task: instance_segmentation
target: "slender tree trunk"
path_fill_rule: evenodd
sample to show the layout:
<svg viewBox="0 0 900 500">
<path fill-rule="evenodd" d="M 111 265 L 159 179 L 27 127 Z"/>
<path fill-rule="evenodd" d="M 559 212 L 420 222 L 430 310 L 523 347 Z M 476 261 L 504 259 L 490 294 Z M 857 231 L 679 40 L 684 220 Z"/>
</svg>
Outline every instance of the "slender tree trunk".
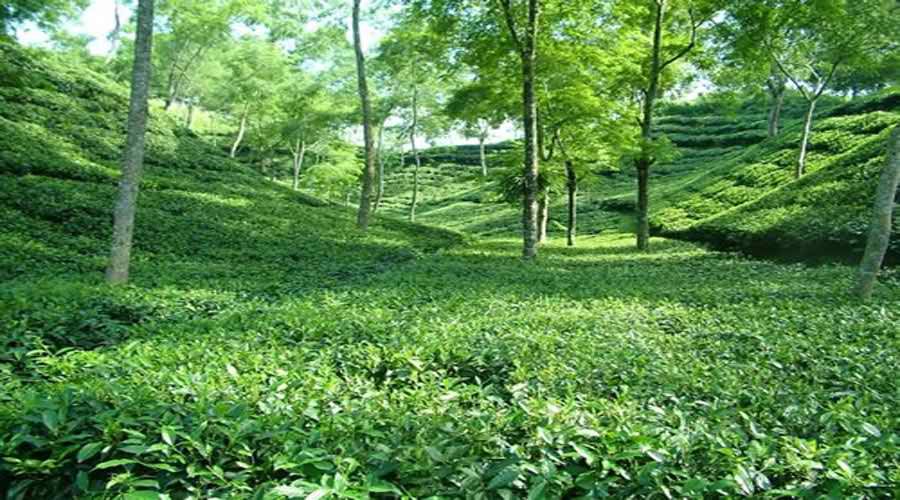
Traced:
<svg viewBox="0 0 900 500">
<path fill-rule="evenodd" d="M 352 24 L 358 83 L 358 91 L 361 102 L 365 157 L 365 166 L 362 177 L 361 190 L 357 218 L 357 227 L 364 231 L 368 229 L 371 209 L 371 201 L 375 171 L 375 153 L 373 141 L 371 118 L 372 114 L 366 77 L 365 60 L 361 42 L 360 24 L 360 6 L 361 0 L 353 0 Z"/>
<path fill-rule="evenodd" d="M 577 206 L 577 178 L 571 160 L 566 160 L 565 163 L 566 176 L 568 221 L 567 222 L 567 246 L 575 246 Z"/>
<path fill-rule="evenodd" d="M 546 242 L 547 236 L 547 229 L 549 218 L 549 207 L 550 201 L 548 192 L 544 191 L 539 195 L 537 205 L 537 220 L 538 244 L 542 244 Z"/>
<path fill-rule="evenodd" d="M 771 99 L 768 120 L 768 137 L 773 138 L 777 136 L 779 131 L 780 117 L 783 106 L 786 87 L 782 76 L 779 80 L 777 75 L 773 75 L 767 84 L 769 88 L 769 92 Z"/>
<path fill-rule="evenodd" d="M 306 149 L 306 145 L 305 141 L 298 139 L 295 146 L 293 157 L 293 180 L 292 187 L 295 191 L 299 189 L 299 181 L 305 155 Z"/>
<path fill-rule="evenodd" d="M 875 197 L 873 215 L 870 225 L 866 248 L 858 272 L 856 293 L 863 301 L 871 298 L 873 288 L 889 245 L 892 228 L 892 220 L 895 203 L 895 198 L 900 180 L 900 125 L 893 130 L 888 139 L 887 148 L 887 160 L 881 174 Z"/>
<path fill-rule="evenodd" d="M 535 67 L 537 50 L 536 41 L 540 10 L 539 0 L 528 0 L 528 20 L 521 54 L 523 78 L 523 115 L 525 148 L 523 208 L 522 214 L 523 226 L 523 259 L 534 259 L 537 255 L 538 234 L 537 221 L 537 184 L 539 172 L 539 155 L 537 139 L 538 134 L 537 125 L 537 106 L 535 88 Z"/>
<path fill-rule="evenodd" d="M 239 130 L 234 142 L 230 151 L 230 158 L 235 158 L 243 138 L 245 134 L 246 128 L 246 124 L 248 112 L 248 108 L 249 107 L 245 106 L 242 112 L 240 121 Z"/>
<path fill-rule="evenodd" d="M 413 189 L 411 202 L 410 206 L 409 217 L 410 222 L 415 222 L 417 203 L 418 205 L 419 179 L 419 168 L 417 162 L 414 169 L 413 184 Z"/>
<path fill-rule="evenodd" d="M 639 158 L 637 167 L 638 179 L 638 204 L 637 208 L 638 212 L 637 223 L 638 227 L 637 240 L 637 248 L 642 251 L 649 251 L 649 161 Z"/>
<path fill-rule="evenodd" d="M 164 110 L 168 111 L 177 98 L 179 84 L 174 74 L 175 70 L 173 65 L 172 75 L 170 73 L 170 80 L 168 85 L 168 89 L 166 97 L 164 101 Z"/>
<path fill-rule="evenodd" d="M 383 147 L 383 142 L 384 130 L 387 117 L 385 117 L 380 124 L 377 135 L 378 136 L 377 147 L 378 168 L 377 173 L 377 187 L 375 199 L 373 207 L 373 213 L 379 209 L 383 198 L 385 183 L 384 177 L 385 173 L 385 163 Z"/>
<path fill-rule="evenodd" d="M 652 161 L 650 149 L 652 138 L 652 125 L 654 105 L 658 92 L 659 77 L 661 69 L 660 53 L 662 44 L 662 28 L 664 12 L 664 2 L 660 1 L 656 6 L 649 84 L 644 97 L 641 126 L 641 135 L 642 141 L 640 154 L 636 161 L 638 180 L 637 248 L 642 251 L 649 251 L 649 172 Z"/>
<path fill-rule="evenodd" d="M 111 62 L 117 52 L 121 36 L 121 22 L 119 8 L 119 0 L 114 0 L 113 10 L 114 16 L 114 27 L 108 37 L 110 44 L 110 48 L 106 58 L 107 63 Z"/>
<path fill-rule="evenodd" d="M 154 7 L 153 0 L 138 0 L 137 12 L 135 51 L 131 84 L 127 134 L 123 163 L 123 171 L 119 186 L 118 198 L 114 210 L 113 236 L 109 263 L 106 272 L 106 280 L 112 284 L 119 284 L 128 282 L 134 225 L 139 187 L 143 164 L 145 137 L 148 109 L 149 86 L 151 75 L 151 61 Z"/>
<path fill-rule="evenodd" d="M 479 151 L 481 168 L 483 177 L 486 177 L 488 173 L 487 169 L 486 156 L 485 146 L 486 136 L 483 134 L 479 136 Z"/>
<path fill-rule="evenodd" d="M 194 105 L 192 100 L 188 102 L 188 112 L 186 120 L 186 127 L 189 131 L 191 129 L 193 117 L 194 109 Z"/>
<path fill-rule="evenodd" d="M 811 132 L 814 112 L 818 98 L 816 97 L 809 100 L 809 104 L 805 119 L 804 127 L 801 142 L 801 146 L 795 177 L 798 179 L 804 175 L 807 156 L 808 145 Z"/>
<path fill-rule="evenodd" d="M 416 210 L 418 201 L 419 187 L 419 171 L 421 164 L 420 156 L 416 143 L 416 136 L 418 121 L 418 90 L 415 85 L 413 88 L 412 111 L 413 111 L 411 128 L 410 129 L 410 141 L 411 151 L 414 157 L 415 162 L 414 173 L 414 183 L 411 203 L 410 207 L 409 220 L 415 222 Z"/>
</svg>

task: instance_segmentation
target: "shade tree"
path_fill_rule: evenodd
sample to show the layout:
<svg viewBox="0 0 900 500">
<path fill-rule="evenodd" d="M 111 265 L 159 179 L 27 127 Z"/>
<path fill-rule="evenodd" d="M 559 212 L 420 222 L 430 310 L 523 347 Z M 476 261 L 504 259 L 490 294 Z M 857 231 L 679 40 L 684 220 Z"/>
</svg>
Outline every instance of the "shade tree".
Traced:
<svg viewBox="0 0 900 500">
<path fill-rule="evenodd" d="M 900 23 L 896 4 L 879 0 L 824 0 L 812 2 L 798 2 L 786 0 L 768 0 L 760 2 L 744 1 L 734 3 L 730 11 L 735 22 L 747 37 L 754 37 L 771 57 L 777 69 L 808 103 L 800 142 L 800 149 L 794 173 L 797 178 L 805 174 L 809 142 L 813 126 L 814 115 L 818 101 L 832 86 L 840 70 L 863 72 L 887 61 L 898 47 L 896 36 Z"/>
<path fill-rule="evenodd" d="M 248 121 L 256 117 L 262 118 L 276 108 L 277 92 L 280 82 L 284 81 L 288 72 L 288 59 L 280 48 L 262 39 L 251 36 L 245 36 L 230 46 L 220 59 L 224 70 L 223 78 L 213 82 L 213 88 L 210 93 L 210 103 L 214 108 L 227 113 L 236 121 L 237 129 L 230 151 L 230 157 L 235 158 L 247 131 Z"/>
<path fill-rule="evenodd" d="M 464 137 L 477 139 L 479 146 L 479 161 L 481 168 L 482 176 L 488 176 L 488 171 L 486 148 L 486 142 L 491 132 L 499 127 L 510 117 L 509 94 L 504 87 L 502 80 L 494 79 L 487 81 L 483 79 L 477 79 L 455 90 L 448 102 L 444 111 L 458 126 Z"/>
</svg>

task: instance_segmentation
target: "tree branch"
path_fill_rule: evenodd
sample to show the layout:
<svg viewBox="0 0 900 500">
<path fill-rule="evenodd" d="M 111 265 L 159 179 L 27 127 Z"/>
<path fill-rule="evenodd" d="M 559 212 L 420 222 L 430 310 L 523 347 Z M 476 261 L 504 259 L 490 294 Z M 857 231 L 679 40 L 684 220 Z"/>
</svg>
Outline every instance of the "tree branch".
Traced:
<svg viewBox="0 0 900 500">
<path fill-rule="evenodd" d="M 809 101 L 810 97 L 806 91 L 805 87 L 796 80 L 791 73 L 789 73 L 779 59 L 779 58 L 773 55 L 773 59 L 781 72 L 786 76 L 801 93 L 806 100 Z"/>
<path fill-rule="evenodd" d="M 511 0 L 498 0 L 504 15 L 504 18 L 511 38 L 518 51 L 521 53 L 524 49 L 517 31 L 512 13 Z"/>
<path fill-rule="evenodd" d="M 841 63 L 841 59 L 839 59 L 833 63 L 831 68 L 827 76 L 824 81 L 820 81 L 820 85 L 816 91 L 814 99 L 820 97 L 832 79 L 838 67 Z"/>
<path fill-rule="evenodd" d="M 683 57 L 693 49 L 696 44 L 696 37 L 698 28 L 708 19 L 701 20 L 698 22 L 696 21 L 694 15 L 693 9 L 691 6 L 688 10 L 691 23 L 691 35 L 689 44 L 669 59 L 661 63 L 659 70 L 661 73 L 665 68 Z"/>
</svg>

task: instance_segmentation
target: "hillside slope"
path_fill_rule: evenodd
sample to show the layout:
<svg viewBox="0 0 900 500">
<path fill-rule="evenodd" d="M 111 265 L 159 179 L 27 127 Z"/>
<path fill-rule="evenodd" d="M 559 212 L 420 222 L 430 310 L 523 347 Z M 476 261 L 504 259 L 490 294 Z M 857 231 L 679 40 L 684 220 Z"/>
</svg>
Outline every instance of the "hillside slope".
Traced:
<svg viewBox="0 0 900 500">
<path fill-rule="evenodd" d="M 657 129 L 679 148 L 676 159 L 653 166 L 651 185 L 651 227 L 656 234 L 709 243 L 717 247 L 760 255 L 799 258 L 854 258 L 861 250 L 874 186 L 884 158 L 885 139 L 890 128 L 900 123 L 900 90 L 894 89 L 846 103 L 832 97 L 820 108 L 811 141 L 806 176 L 796 181 L 792 174 L 799 148 L 802 102 L 791 99 L 784 115 L 782 131 L 775 139 L 766 138 L 764 104 L 752 101 L 730 108 L 715 100 L 691 104 L 670 105 L 662 109 Z M 439 187 L 428 187 L 427 204 L 420 212 L 420 221 L 482 235 L 512 234 L 519 230 L 519 208 L 491 202 L 490 180 L 456 174 L 462 167 L 446 164 L 430 167 L 427 179 L 438 179 Z M 622 172 L 595 177 L 581 186 L 579 202 L 579 233 L 633 232 L 635 201 L 635 176 L 629 165 L 623 165 Z M 562 237 L 566 220 L 562 194 L 557 195 L 551 213 L 550 234 Z M 396 170 L 388 180 L 391 192 L 409 192 L 409 173 Z M 891 262 L 900 258 L 900 238 L 895 238 L 888 255 Z"/>
<path fill-rule="evenodd" d="M 220 288 L 241 289 L 252 285 L 239 282 L 251 271 L 257 276 L 254 287 L 263 281 L 276 288 L 302 289 L 305 279 L 320 280 L 323 273 L 336 279 L 352 270 L 343 267 L 356 260 L 361 267 L 410 257 L 409 248 L 429 249 L 459 239 L 450 233 L 388 221 L 379 222 L 365 237 L 353 229 L 354 217 L 350 210 L 329 206 L 264 180 L 259 174 L 227 158 L 222 151 L 177 125 L 158 108 L 151 113 L 147 155 L 136 229 L 134 278 L 137 283 L 162 285 L 215 280 Z M 59 63 L 51 58 L 6 44 L 0 46 L 0 226 L 0 281 L 19 280 L 70 273 L 102 272 L 108 246 L 127 99 L 124 89 L 96 74 Z M 200 264 L 210 258 L 216 265 Z"/>
<path fill-rule="evenodd" d="M 872 303 L 860 306 L 848 293 L 853 273 L 844 266 L 805 267 L 748 260 L 683 242 L 654 238 L 654 254 L 636 253 L 627 234 L 584 238 L 576 250 L 549 243 L 537 262 L 522 263 L 519 241 L 498 239 L 457 246 L 459 234 L 389 219 L 378 221 L 366 236 L 353 229 L 353 212 L 296 194 L 225 158 L 220 150 L 172 125 L 158 109 L 153 115 L 145 190 L 141 194 L 132 285 L 112 288 L 102 283 L 125 101 L 123 90 L 94 74 L 60 64 L 43 55 L 0 45 L 0 413 L 0 490 L 11 500 L 214 498 L 579 498 L 888 496 L 900 478 L 896 367 L 900 360 L 896 334 L 899 288 L 896 274 L 887 273 Z"/>
</svg>

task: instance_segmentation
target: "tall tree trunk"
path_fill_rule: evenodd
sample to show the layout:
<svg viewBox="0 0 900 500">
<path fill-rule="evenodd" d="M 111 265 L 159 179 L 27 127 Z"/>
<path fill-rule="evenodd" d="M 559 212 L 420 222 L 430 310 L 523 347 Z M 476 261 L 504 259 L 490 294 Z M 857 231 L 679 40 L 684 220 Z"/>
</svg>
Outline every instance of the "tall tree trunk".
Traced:
<svg viewBox="0 0 900 500">
<path fill-rule="evenodd" d="M 194 109 L 194 105 L 193 100 L 189 100 L 188 103 L 188 113 L 186 119 L 186 127 L 189 131 L 191 129 L 193 117 Z"/>
<path fill-rule="evenodd" d="M 381 122 L 378 128 L 377 155 L 378 160 L 377 169 L 377 187 L 375 199 L 373 207 L 373 213 L 379 209 L 383 198 L 385 185 L 384 176 L 385 158 L 384 160 L 383 142 L 384 130 L 387 118 L 386 116 Z"/>
<path fill-rule="evenodd" d="M 245 134 L 246 128 L 246 124 L 248 112 L 248 106 L 245 105 L 242 111 L 238 133 L 230 151 L 230 158 L 235 158 L 238 149 L 240 145 Z"/>
<path fill-rule="evenodd" d="M 637 223 L 637 248 L 642 251 L 649 251 L 649 176 L 650 164 L 648 160 L 639 157 L 637 167 L 638 178 Z"/>
<path fill-rule="evenodd" d="M 417 162 L 414 168 L 413 185 L 413 189 L 411 202 L 410 206 L 409 217 L 410 222 L 415 222 L 417 203 L 418 205 L 419 181 L 419 167 Z"/>
<path fill-rule="evenodd" d="M 537 222 L 538 244 L 542 244 L 546 242 L 547 236 L 547 228 L 549 220 L 549 207 L 550 201 L 549 196 L 549 192 L 546 190 L 539 194 L 537 205 Z"/>
<path fill-rule="evenodd" d="M 411 151 L 414 157 L 415 162 L 414 173 L 414 183 L 409 215 L 409 221 L 415 222 L 416 210 L 418 201 L 419 187 L 419 173 L 421 162 L 419 152 L 416 143 L 416 136 L 418 121 L 418 89 L 415 85 L 413 88 L 412 111 L 412 123 L 410 129 L 410 139 Z"/>
<path fill-rule="evenodd" d="M 365 166 L 362 177 L 361 190 L 357 218 L 357 227 L 364 231 L 368 229 L 371 209 L 371 202 L 375 173 L 375 154 L 371 120 L 372 114 L 366 77 L 365 60 L 361 42 L 360 25 L 360 6 L 361 0 L 353 0 L 352 24 L 358 84 L 358 91 L 361 102 L 365 157 Z"/>
<path fill-rule="evenodd" d="M 875 197 L 873 215 L 870 225 L 866 248 L 858 272 L 856 293 L 863 301 L 871 298 L 873 288 L 889 245 L 892 228 L 892 219 L 898 185 L 900 181 L 900 125 L 893 130 L 888 139 L 887 148 L 887 160 L 881 174 Z"/>
<path fill-rule="evenodd" d="M 798 179 L 804 175 L 807 155 L 808 145 L 812 127 L 813 117 L 817 101 L 817 97 L 808 100 L 809 104 L 805 119 L 804 127 L 801 140 L 801 147 L 795 174 L 795 178 Z"/>
<path fill-rule="evenodd" d="M 486 156 L 485 145 L 486 137 L 483 133 L 479 137 L 479 151 L 481 168 L 483 177 L 486 177 L 488 173 L 487 169 Z"/>
<path fill-rule="evenodd" d="M 130 102 L 126 143 L 124 152 L 122 177 L 120 181 L 117 201 L 114 210 L 113 236 L 109 263 L 106 272 L 106 278 L 109 283 L 116 284 L 126 283 L 128 279 L 137 201 L 143 164 L 145 137 L 147 121 L 149 87 L 151 75 L 151 61 L 154 7 L 153 0 L 138 0 L 135 49 L 130 95 Z"/>
<path fill-rule="evenodd" d="M 523 209 L 522 213 L 523 227 L 523 259 L 534 259 L 537 255 L 538 234 L 537 221 L 537 186 L 539 171 L 539 160 L 537 118 L 537 105 L 535 89 L 535 68 L 537 49 L 536 42 L 540 10 L 539 0 L 528 0 L 528 19 L 524 39 L 524 44 L 521 48 L 521 56 L 523 79 L 523 115 L 525 147 Z"/>
<path fill-rule="evenodd" d="M 107 63 L 111 62 L 117 52 L 121 36 L 121 22 L 119 8 L 119 0 L 114 0 L 113 10 L 114 16 L 114 26 L 108 37 L 110 44 L 110 48 L 106 58 Z"/>
<path fill-rule="evenodd" d="M 179 83 L 175 76 L 175 69 L 173 64 L 173 68 L 169 78 L 169 82 L 167 88 L 167 94 L 164 100 L 164 110 L 168 111 L 177 98 Z"/>
<path fill-rule="evenodd" d="M 778 74 L 777 67 L 767 82 L 768 91 L 770 96 L 770 108 L 768 118 L 768 137 L 773 138 L 777 136 L 779 131 L 780 119 L 781 112 L 783 108 L 786 86 L 784 78 L 779 72 Z"/>
<path fill-rule="evenodd" d="M 569 159 L 565 161 L 567 196 L 567 208 L 568 212 L 567 231 L 567 246 L 575 246 L 577 206 L 577 177 L 572 163 Z"/>
<path fill-rule="evenodd" d="M 652 125 L 654 105 L 658 92 L 659 78 L 661 70 L 661 62 L 660 55 L 662 43 L 662 29 L 665 3 L 661 0 L 656 3 L 653 42 L 648 86 L 644 98 L 641 125 L 641 150 L 639 156 L 636 160 L 636 167 L 638 175 L 638 181 L 637 248 L 642 251 L 649 251 L 649 172 L 652 161 L 650 148 L 652 139 Z"/>
<path fill-rule="evenodd" d="M 306 149 L 306 144 L 304 140 L 297 139 L 293 153 L 293 180 L 292 187 L 295 191 L 299 189 L 299 181 L 305 155 Z"/>
</svg>

